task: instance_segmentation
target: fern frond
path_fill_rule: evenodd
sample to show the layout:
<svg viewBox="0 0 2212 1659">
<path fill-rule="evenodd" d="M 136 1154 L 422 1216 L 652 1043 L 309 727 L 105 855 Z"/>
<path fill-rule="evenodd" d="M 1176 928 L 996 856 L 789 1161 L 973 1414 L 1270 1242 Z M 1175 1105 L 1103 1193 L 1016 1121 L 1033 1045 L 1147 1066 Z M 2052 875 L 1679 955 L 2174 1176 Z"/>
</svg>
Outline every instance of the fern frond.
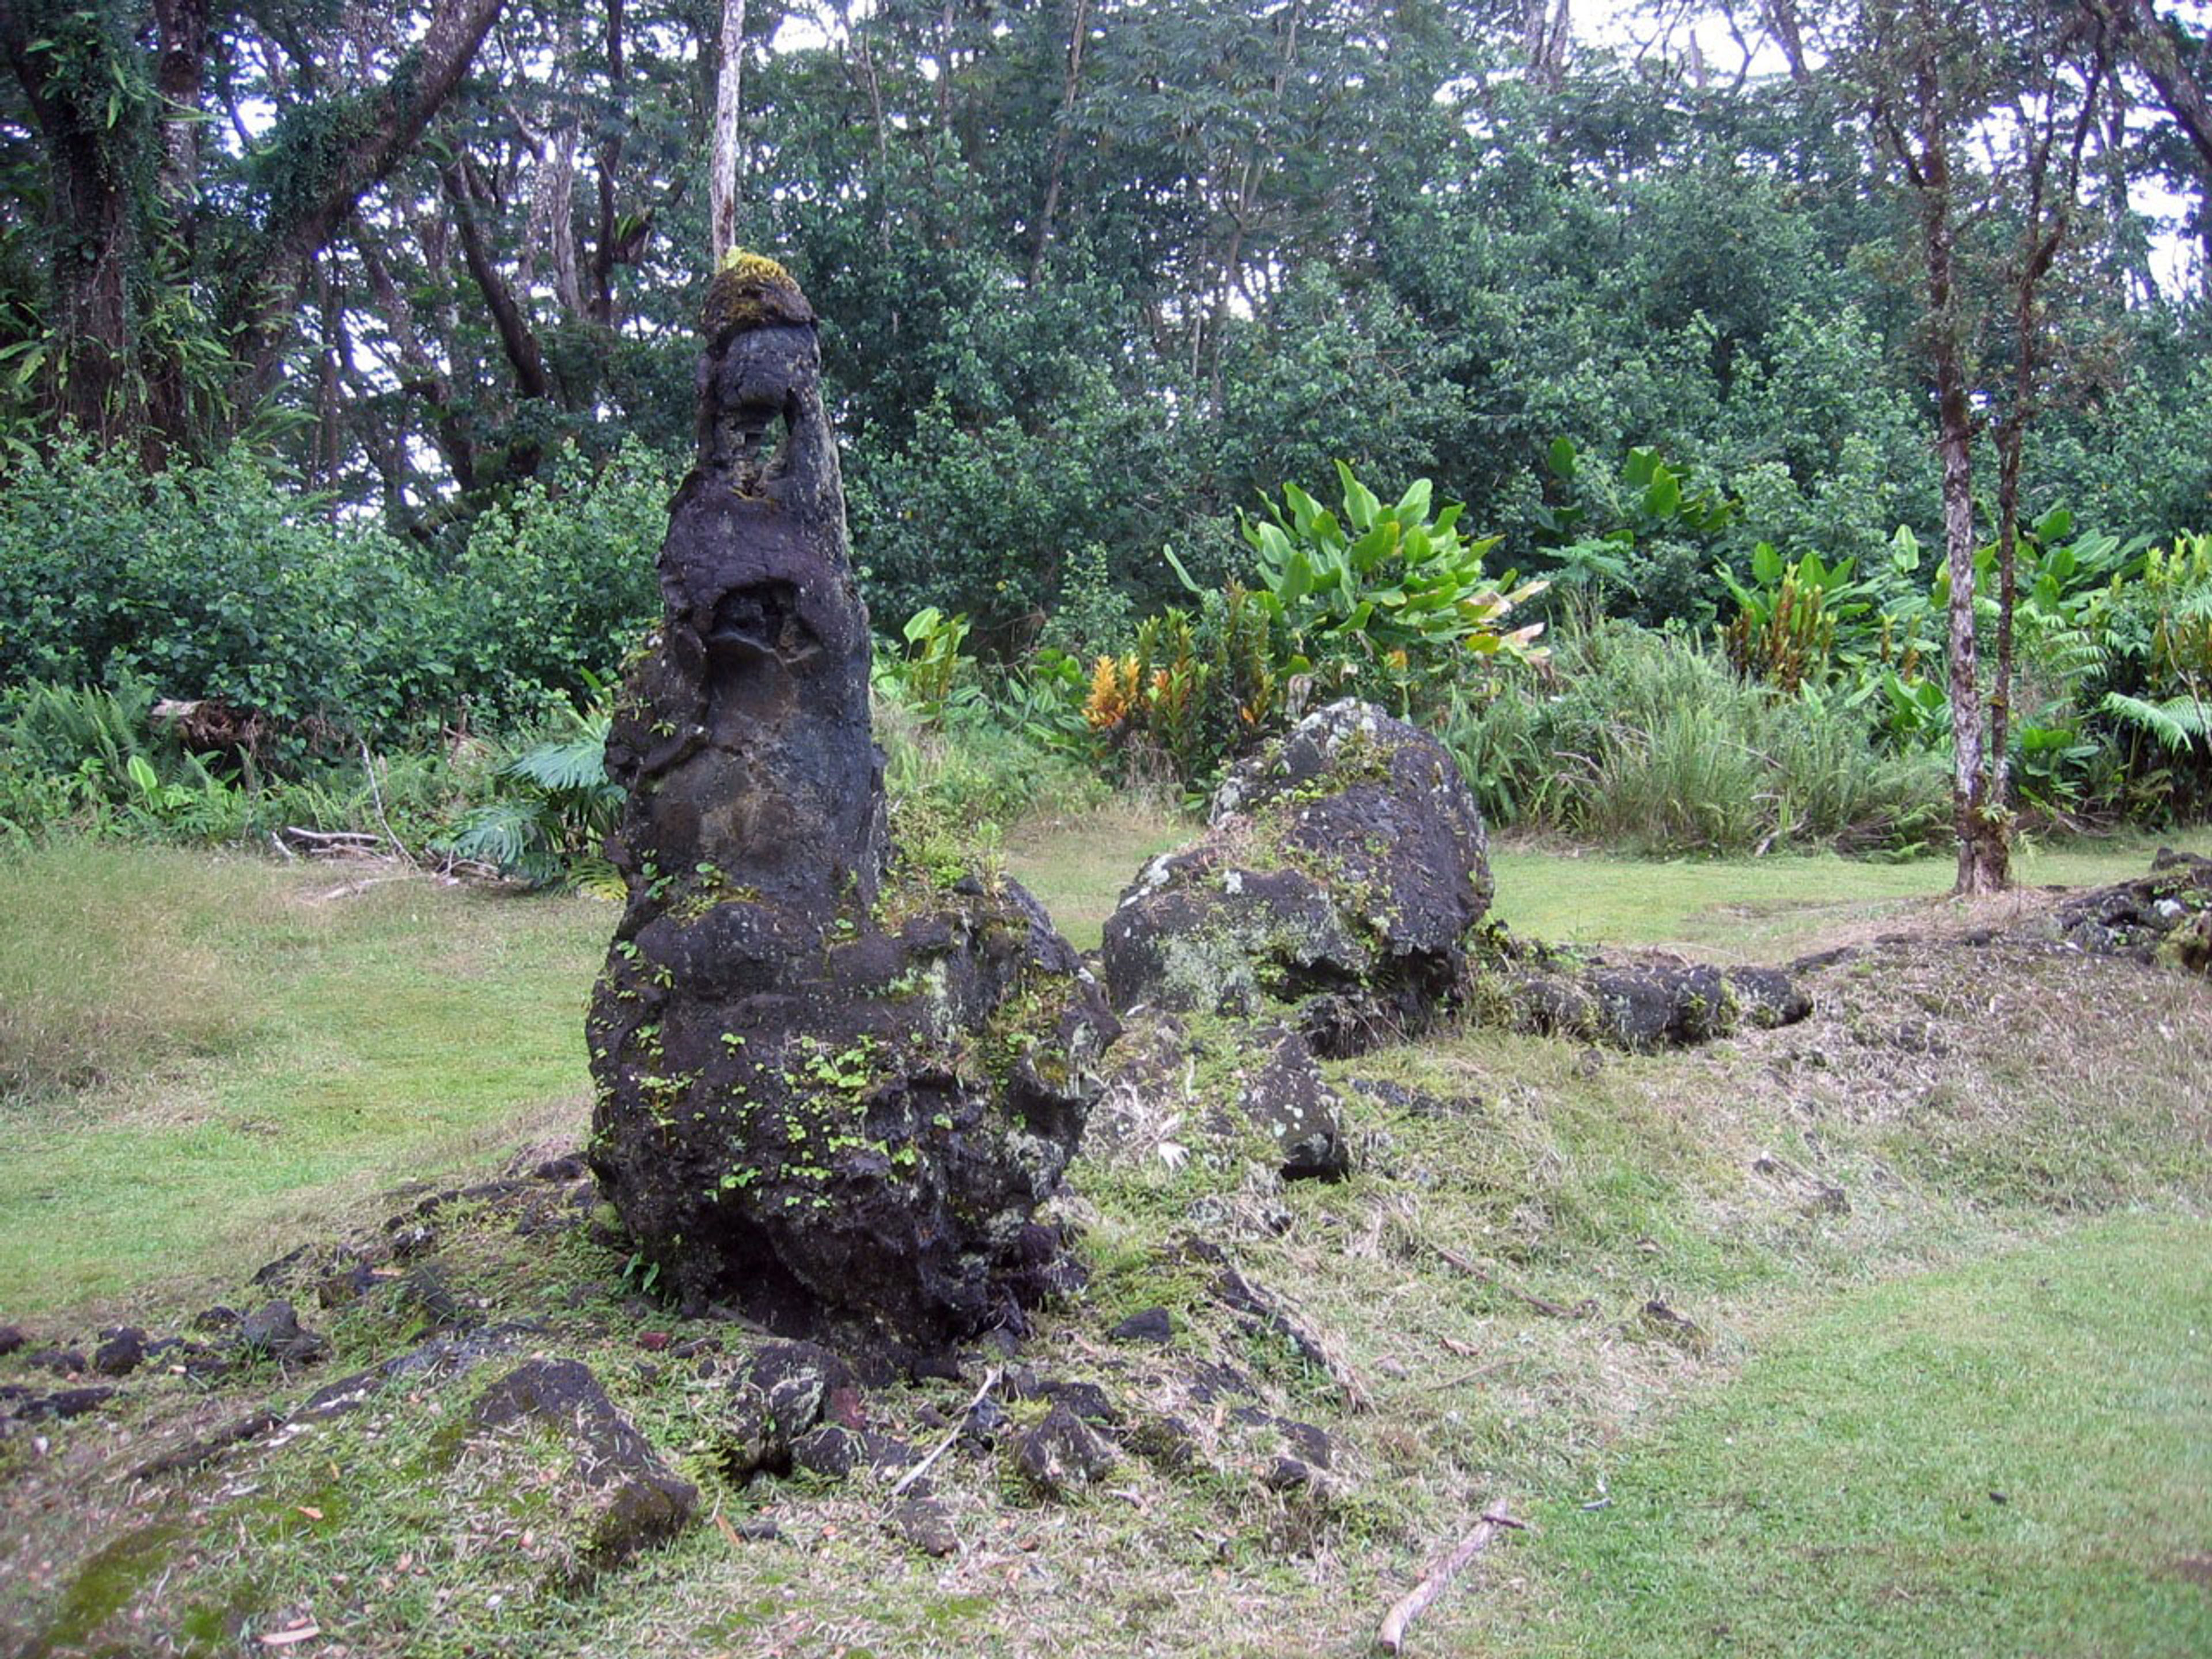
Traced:
<svg viewBox="0 0 2212 1659">
<path fill-rule="evenodd" d="M 505 774 L 532 782 L 550 793 L 592 793 L 608 784 L 604 762 L 608 722 L 605 716 L 586 720 L 573 734 L 539 744 L 514 756 L 501 769 Z"/>
<path fill-rule="evenodd" d="M 2147 734 L 2170 750 L 2186 750 L 2199 741 L 2212 741 L 2212 708 L 2195 697 L 2182 696 L 2155 702 L 2115 692 L 2107 694 L 2100 708 L 2105 713 Z"/>
</svg>

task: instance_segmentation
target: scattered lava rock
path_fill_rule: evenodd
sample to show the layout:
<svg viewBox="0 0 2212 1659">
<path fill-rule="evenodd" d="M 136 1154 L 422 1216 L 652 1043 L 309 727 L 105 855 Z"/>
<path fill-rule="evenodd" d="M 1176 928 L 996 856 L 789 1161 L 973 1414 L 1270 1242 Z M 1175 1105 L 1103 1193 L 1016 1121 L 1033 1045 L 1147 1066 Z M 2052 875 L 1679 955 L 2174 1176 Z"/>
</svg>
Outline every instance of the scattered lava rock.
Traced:
<svg viewBox="0 0 2212 1659">
<path fill-rule="evenodd" d="M 93 1357 L 92 1368 L 102 1376 L 118 1378 L 129 1375 L 143 1363 L 149 1354 L 145 1334 L 135 1327 L 122 1327 L 103 1333 L 104 1339 Z"/>
<path fill-rule="evenodd" d="M 2060 942 L 2087 951 L 2179 968 L 2196 974 L 2212 975 L 2212 860 L 2161 848 L 2146 877 L 2094 890 L 2065 901 L 2022 930 L 2028 938 Z"/>
<path fill-rule="evenodd" d="M 912 1547 L 935 1559 L 957 1554 L 960 1542 L 944 1507 L 935 1498 L 909 1498 L 902 1501 L 893 1510 L 889 1521 L 894 1534 Z"/>
<path fill-rule="evenodd" d="M 1262 1041 L 1273 1040 L 1272 1053 L 1240 1095 L 1240 1109 L 1279 1154 L 1279 1172 L 1285 1180 L 1305 1178 L 1340 1180 L 1349 1172 L 1351 1161 L 1342 1098 L 1325 1081 L 1307 1038 L 1297 1031 L 1278 1030 L 1260 1034 Z"/>
<path fill-rule="evenodd" d="M 526 1423 L 550 1430 L 574 1449 L 573 1476 L 586 1497 L 580 1546 L 568 1582 L 579 1583 L 680 1533 L 696 1513 L 697 1491 L 668 1470 L 643 1435 L 618 1413 L 588 1367 L 574 1360 L 532 1359 L 500 1378 L 478 1399 L 471 1415 L 473 1428 L 489 1433 Z"/>
<path fill-rule="evenodd" d="M 88 1413 L 106 1404 L 118 1391 L 109 1387 L 83 1387 L 40 1395 L 27 1393 L 15 1407 L 14 1415 L 20 1420 L 27 1422 L 48 1419 L 71 1419 Z"/>
<path fill-rule="evenodd" d="M 1809 1015 L 1813 1003 L 1788 973 L 1774 969 L 1714 967 L 1660 953 L 1588 953 L 1564 951 L 1494 930 L 1486 941 L 1485 957 L 1506 1022 L 1523 1030 L 1641 1052 L 1707 1042 L 1746 1027 L 1766 1029 L 1795 1024 Z"/>
<path fill-rule="evenodd" d="M 1014 1468 L 1033 1489 L 1044 1496 L 1064 1497 L 1078 1492 L 1107 1473 L 1117 1459 L 1113 1447 L 1063 1402 L 1056 1402 L 1039 1424 L 1016 1437 L 1012 1445 Z"/>
<path fill-rule="evenodd" d="M 1168 1310 L 1163 1306 L 1156 1306 L 1131 1316 L 1114 1326 L 1108 1333 L 1109 1338 L 1117 1341 L 1165 1344 L 1173 1340 L 1174 1328 Z"/>
<path fill-rule="evenodd" d="M 732 1412 L 722 1440 L 723 1462 L 732 1479 L 742 1480 L 760 1474 L 787 1474 L 793 1466 L 796 1443 L 821 1422 L 833 1399 L 853 1388 L 853 1373 L 842 1359 L 827 1349 L 809 1342 L 771 1343 L 757 1352 L 745 1374 L 733 1384 Z"/>
<path fill-rule="evenodd" d="M 299 1324 L 295 1310 L 288 1300 L 273 1300 L 239 1322 L 238 1339 L 248 1349 L 288 1367 L 316 1363 L 327 1356 L 331 1347 L 326 1339 Z"/>
<path fill-rule="evenodd" d="M 88 1368 L 88 1359 L 81 1351 L 56 1346 L 36 1350 L 24 1356 L 24 1364 L 64 1377 L 83 1374 Z"/>
</svg>

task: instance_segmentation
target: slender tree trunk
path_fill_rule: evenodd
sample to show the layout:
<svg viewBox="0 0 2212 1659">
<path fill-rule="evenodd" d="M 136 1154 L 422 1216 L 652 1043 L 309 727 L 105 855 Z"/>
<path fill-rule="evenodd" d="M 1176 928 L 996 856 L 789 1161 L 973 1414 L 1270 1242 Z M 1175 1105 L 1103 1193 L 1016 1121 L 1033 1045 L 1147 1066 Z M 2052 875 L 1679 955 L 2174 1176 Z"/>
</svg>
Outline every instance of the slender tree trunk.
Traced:
<svg viewBox="0 0 2212 1659">
<path fill-rule="evenodd" d="M 1784 53 L 1792 81 L 1800 87 L 1808 85 L 1812 78 L 1805 54 L 1796 0 L 1764 0 L 1762 10 L 1770 36 Z"/>
<path fill-rule="evenodd" d="M 2014 663 L 2019 487 L 2025 431 L 2016 402 L 2014 419 L 2007 420 L 1997 434 L 1999 474 L 1997 495 L 1998 528 L 1996 568 L 1998 611 L 1994 680 L 1989 700 L 1990 745 L 1989 793 L 1993 807 L 2008 812 L 2013 805 L 2009 749 Z M 2016 381 L 2029 379 L 2033 368 L 2024 362 L 2016 366 Z M 2016 396 L 2025 395 L 2028 388 L 2016 386 Z"/>
<path fill-rule="evenodd" d="M 624 143 L 624 128 L 615 123 L 596 155 L 599 225 L 591 269 L 592 280 L 589 304 L 591 319 L 603 327 L 612 327 L 616 319 L 611 283 L 618 256 L 615 185 Z M 608 0 L 605 44 L 610 96 L 619 104 L 625 95 L 625 0 Z"/>
<path fill-rule="evenodd" d="M 1973 428 L 1955 277 L 1955 226 L 1940 67 L 1925 58 L 1916 69 L 1919 152 L 1907 161 L 1917 197 L 1928 290 L 1929 333 L 1936 383 L 1942 512 L 1949 583 L 1948 677 L 1954 744 L 1954 809 L 1959 842 L 1955 892 L 1962 896 L 2001 890 L 2009 881 L 2006 819 L 1990 809 L 1984 753 L 1975 612 L 1975 551 L 1972 447 Z"/>
<path fill-rule="evenodd" d="M 720 45 L 716 104 L 710 168 L 710 252 L 716 267 L 736 244 L 736 223 L 738 197 L 738 137 L 746 0 L 721 0 Z"/>
<path fill-rule="evenodd" d="M 1053 142 L 1047 190 L 1041 212 L 1028 278 L 1032 287 L 1039 279 L 1054 228 L 1069 144 L 1073 118 L 1079 92 L 1085 50 L 1087 41 L 1090 0 L 1075 0 L 1070 34 L 1063 92 Z"/>
<path fill-rule="evenodd" d="M 179 228 L 187 228 L 197 191 L 202 126 L 201 106 L 210 17 L 209 0 L 154 0 L 159 46 L 154 84 L 162 104 L 159 112 L 162 146 L 158 188 L 161 202 Z"/>
</svg>

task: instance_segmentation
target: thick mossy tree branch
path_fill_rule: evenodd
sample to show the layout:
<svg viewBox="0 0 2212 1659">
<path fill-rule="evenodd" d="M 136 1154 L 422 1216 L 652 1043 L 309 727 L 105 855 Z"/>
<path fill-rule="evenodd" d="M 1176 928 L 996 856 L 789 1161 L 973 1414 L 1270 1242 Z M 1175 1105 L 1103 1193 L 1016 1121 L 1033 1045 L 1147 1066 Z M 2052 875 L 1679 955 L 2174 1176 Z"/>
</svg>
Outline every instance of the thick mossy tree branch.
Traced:
<svg viewBox="0 0 2212 1659">
<path fill-rule="evenodd" d="M 335 236 L 368 192 L 386 179 L 410 153 L 429 123 L 459 85 L 503 7 L 504 0 L 439 0 L 422 41 L 401 58 L 380 85 L 346 95 L 317 100 L 288 115 L 256 161 L 257 170 L 271 185 L 266 218 L 252 256 L 235 263 L 235 295 L 227 311 L 243 320 L 257 343 L 247 356 L 253 386 L 264 386 L 275 373 L 287 331 L 281 325 L 291 297 L 290 277 Z"/>
</svg>

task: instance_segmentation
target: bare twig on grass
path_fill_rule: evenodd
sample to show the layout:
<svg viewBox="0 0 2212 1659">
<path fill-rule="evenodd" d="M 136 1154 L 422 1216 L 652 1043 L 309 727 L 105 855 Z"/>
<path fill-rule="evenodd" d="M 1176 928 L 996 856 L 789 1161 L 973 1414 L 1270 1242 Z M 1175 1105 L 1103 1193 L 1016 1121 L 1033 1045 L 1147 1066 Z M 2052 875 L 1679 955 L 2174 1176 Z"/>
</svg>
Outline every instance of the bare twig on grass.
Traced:
<svg viewBox="0 0 2212 1659">
<path fill-rule="evenodd" d="M 957 1439 L 967 1425 L 969 1418 L 998 1384 L 1002 1372 L 994 1366 L 988 1372 L 981 1388 L 955 1419 L 951 1428 L 937 1446 L 896 1483 L 888 1495 L 887 1502 L 895 1501 L 935 1464 Z"/>
<path fill-rule="evenodd" d="M 386 838 L 401 860 L 413 866 L 418 861 L 393 830 L 386 812 L 374 761 L 364 741 L 357 739 L 378 821 Z"/>
<path fill-rule="evenodd" d="M 1377 1646 L 1385 1654 L 1395 1655 L 1402 1652 L 1407 1630 L 1438 1598 L 1474 1557 L 1484 1551 L 1501 1530 L 1527 1530 L 1527 1525 L 1500 1509 L 1486 1512 L 1476 1526 L 1460 1540 L 1448 1554 L 1432 1564 L 1416 1587 L 1389 1610 L 1378 1632 Z"/>
<path fill-rule="evenodd" d="M 306 843 L 312 848 L 328 848 L 342 851 L 372 848 L 380 844 L 380 837 L 366 832 L 345 831 L 319 831 L 299 826 L 286 826 L 282 833 L 283 836 Z"/>
</svg>

